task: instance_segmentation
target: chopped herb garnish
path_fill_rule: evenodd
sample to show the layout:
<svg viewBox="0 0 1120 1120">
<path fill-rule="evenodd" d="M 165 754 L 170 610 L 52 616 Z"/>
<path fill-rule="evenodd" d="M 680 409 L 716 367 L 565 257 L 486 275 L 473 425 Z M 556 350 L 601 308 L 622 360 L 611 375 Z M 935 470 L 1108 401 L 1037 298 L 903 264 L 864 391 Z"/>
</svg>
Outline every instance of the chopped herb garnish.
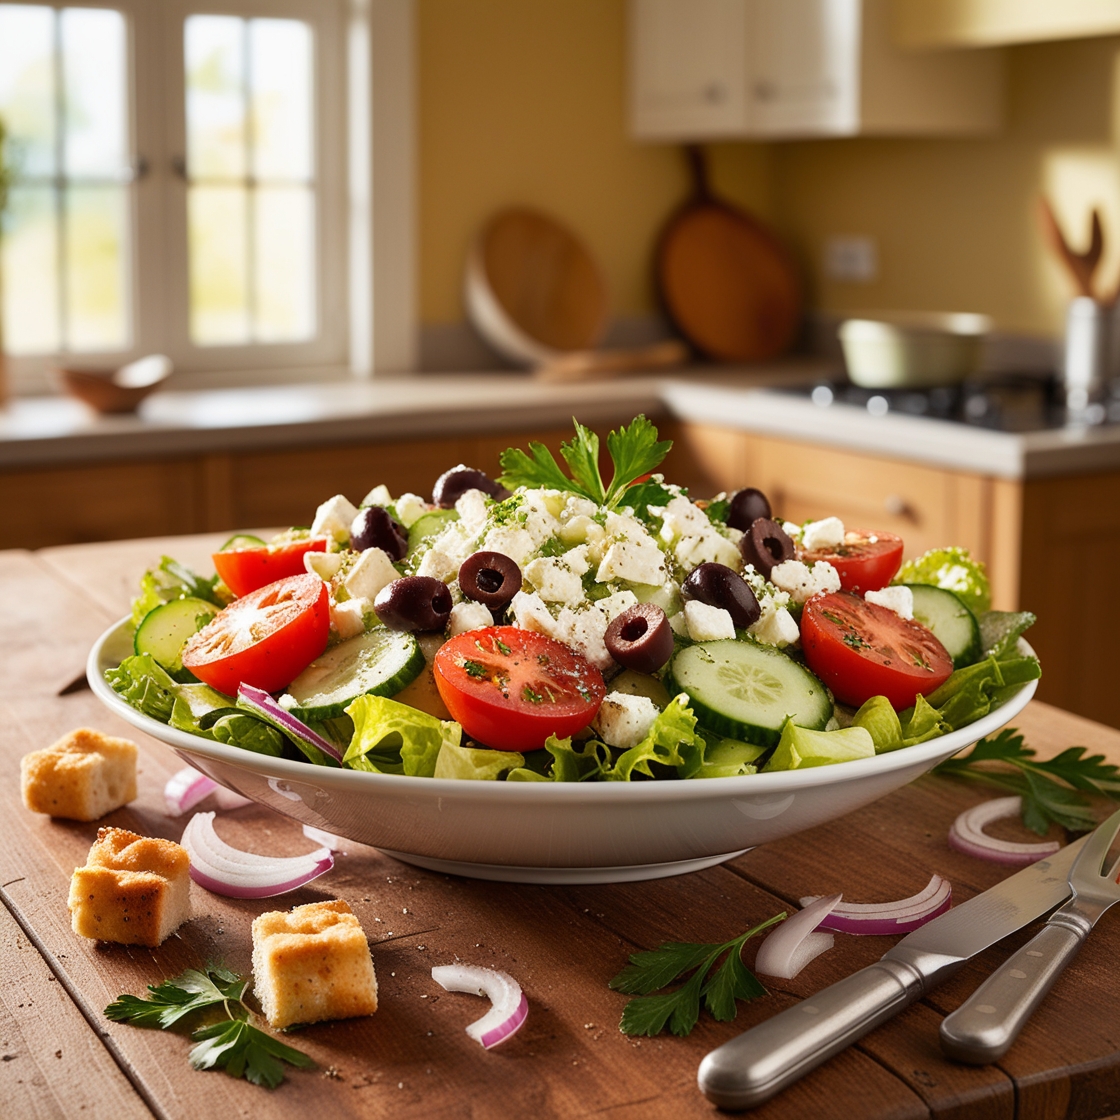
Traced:
<svg viewBox="0 0 1120 1120">
<path fill-rule="evenodd" d="M 701 998 L 714 1019 L 725 1021 L 735 1018 L 737 999 L 750 1000 L 766 994 L 766 989 L 742 962 L 741 953 L 747 939 L 785 919 L 786 913 L 782 912 L 723 944 L 665 943 L 656 950 L 630 955 L 630 964 L 609 982 L 612 989 L 637 996 L 624 1007 L 619 1030 L 630 1035 L 657 1035 L 668 1025 L 674 1035 L 688 1035 L 699 1020 Z M 694 973 L 679 989 L 657 995 L 651 994 L 689 973 Z M 726 952 L 726 958 L 710 980 L 708 975 L 716 961 Z"/>
<path fill-rule="evenodd" d="M 479 662 L 468 659 L 462 660 L 462 666 L 466 673 L 472 678 L 481 679 L 489 676 L 490 671 L 488 667 Z"/>
<path fill-rule="evenodd" d="M 511 652 L 511 648 L 499 638 L 495 638 L 495 644 L 498 650 L 504 655 L 509 655 Z"/>
<path fill-rule="evenodd" d="M 522 691 L 522 698 L 528 702 L 536 704 L 542 703 L 544 700 L 543 694 L 535 691 L 530 685 L 524 685 Z"/>
<path fill-rule="evenodd" d="M 867 648 L 871 648 L 871 643 L 867 642 L 861 635 L 854 631 L 850 631 L 842 635 L 842 642 L 856 651 Z"/>
<path fill-rule="evenodd" d="M 212 963 L 203 970 L 189 969 L 173 979 L 149 987 L 150 999 L 124 994 L 104 1010 L 110 1020 L 166 1030 L 190 1014 L 221 1006 L 226 1017 L 215 1023 L 196 1029 L 190 1037 L 199 1044 L 190 1051 L 189 1062 L 196 1069 L 222 1068 L 235 1077 L 243 1077 L 255 1084 L 274 1088 L 284 1080 L 283 1062 L 302 1068 L 314 1068 L 315 1062 L 304 1053 L 283 1043 L 248 1022 L 250 1011 L 242 999 L 248 981 Z"/>
</svg>

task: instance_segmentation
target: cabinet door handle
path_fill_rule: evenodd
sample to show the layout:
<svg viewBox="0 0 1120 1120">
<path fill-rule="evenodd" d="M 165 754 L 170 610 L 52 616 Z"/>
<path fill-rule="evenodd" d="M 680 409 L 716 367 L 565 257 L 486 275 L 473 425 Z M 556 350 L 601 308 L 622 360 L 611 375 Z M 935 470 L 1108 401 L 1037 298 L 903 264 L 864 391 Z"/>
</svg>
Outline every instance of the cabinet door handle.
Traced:
<svg viewBox="0 0 1120 1120">
<path fill-rule="evenodd" d="M 890 516 L 905 519 L 916 523 L 919 519 L 916 510 L 908 503 L 904 497 L 898 494 L 888 494 L 884 500 L 884 512 Z"/>
</svg>

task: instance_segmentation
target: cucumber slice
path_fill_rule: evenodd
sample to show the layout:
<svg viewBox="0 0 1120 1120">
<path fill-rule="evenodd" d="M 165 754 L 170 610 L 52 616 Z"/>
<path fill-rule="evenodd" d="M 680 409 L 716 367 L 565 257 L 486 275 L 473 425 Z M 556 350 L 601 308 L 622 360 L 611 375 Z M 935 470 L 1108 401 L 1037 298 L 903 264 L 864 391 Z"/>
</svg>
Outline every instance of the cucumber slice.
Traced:
<svg viewBox="0 0 1120 1120">
<path fill-rule="evenodd" d="M 425 667 L 425 660 L 416 638 L 410 633 L 394 631 L 380 627 L 343 642 L 327 651 L 313 662 L 292 682 L 287 691 L 298 703 L 292 714 L 303 720 L 326 720 L 341 715 L 350 703 L 362 694 L 394 696 L 414 680 Z"/>
<path fill-rule="evenodd" d="M 261 538 L 251 534 L 236 534 L 230 538 L 224 543 L 219 551 L 223 552 L 244 549 L 249 549 L 266 547 L 266 542 Z"/>
<path fill-rule="evenodd" d="M 833 713 L 832 701 L 825 686 L 814 675 L 777 648 L 742 639 L 725 639 L 693 644 L 682 649 L 672 658 L 669 668 L 670 694 L 685 691 L 700 726 L 723 736 L 765 746 L 777 744 L 787 718 L 799 726 L 814 730 L 823 730 Z"/>
<path fill-rule="evenodd" d="M 459 519 L 459 514 L 453 509 L 437 509 L 421 514 L 408 530 L 408 550 L 405 558 L 411 558 L 414 554 L 426 541 L 442 532 L 450 522 Z"/>
<path fill-rule="evenodd" d="M 952 657 L 954 668 L 960 668 L 973 663 L 979 658 L 982 648 L 980 628 L 975 617 L 960 597 L 947 589 L 921 584 L 908 585 L 913 595 L 914 618 L 933 633 Z"/>
<path fill-rule="evenodd" d="M 134 638 L 135 654 L 149 654 L 172 675 L 183 672 L 181 652 L 186 641 L 217 614 L 220 608 L 214 604 L 191 596 L 173 600 L 154 608 L 145 615 L 137 628 Z"/>
</svg>

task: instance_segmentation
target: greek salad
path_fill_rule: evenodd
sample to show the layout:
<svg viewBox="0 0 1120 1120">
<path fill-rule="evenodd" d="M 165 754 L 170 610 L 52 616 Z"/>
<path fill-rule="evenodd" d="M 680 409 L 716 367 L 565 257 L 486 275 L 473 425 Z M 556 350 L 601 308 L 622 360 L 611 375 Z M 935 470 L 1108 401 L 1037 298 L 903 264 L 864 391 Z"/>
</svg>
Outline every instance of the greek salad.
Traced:
<svg viewBox="0 0 1120 1120">
<path fill-rule="evenodd" d="M 971 723 L 1039 673 L 1037 659 L 1021 655 L 1018 638 L 1035 619 L 1029 612 L 993 612 L 984 568 L 960 548 L 939 549 L 904 564 L 900 537 L 844 524 L 835 516 L 798 525 L 777 519 L 765 494 L 751 487 L 699 501 L 657 472 L 670 446 L 643 415 L 605 439 L 613 474 L 603 481 L 598 436 L 578 423 L 558 462 L 540 442 L 503 452 L 497 479 L 461 464 L 440 475 L 429 499 L 376 486 L 356 505 L 340 493 L 319 505 L 309 528 L 294 528 L 269 541 L 238 534 L 214 555 L 215 575 L 203 578 L 168 557 L 145 575 L 131 615 L 135 653 L 105 675 L 115 692 L 145 714 L 179 729 L 256 752 L 367 771 L 411 776 L 515 781 L 692 780 L 829 764 L 904 748 Z"/>
</svg>

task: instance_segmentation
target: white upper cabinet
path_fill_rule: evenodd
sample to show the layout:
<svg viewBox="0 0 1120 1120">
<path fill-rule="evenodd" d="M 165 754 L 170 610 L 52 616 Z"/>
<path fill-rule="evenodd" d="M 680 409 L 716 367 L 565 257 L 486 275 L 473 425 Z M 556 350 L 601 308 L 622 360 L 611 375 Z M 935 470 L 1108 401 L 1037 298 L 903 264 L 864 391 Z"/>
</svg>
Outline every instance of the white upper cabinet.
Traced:
<svg viewBox="0 0 1120 1120">
<path fill-rule="evenodd" d="M 997 132 L 1002 120 L 1003 57 L 1000 51 L 906 51 L 895 46 L 890 37 L 890 0 L 630 0 L 631 134 L 642 140 L 698 140 L 723 137 L 784 138 L 858 135 L 976 135 Z"/>
</svg>

